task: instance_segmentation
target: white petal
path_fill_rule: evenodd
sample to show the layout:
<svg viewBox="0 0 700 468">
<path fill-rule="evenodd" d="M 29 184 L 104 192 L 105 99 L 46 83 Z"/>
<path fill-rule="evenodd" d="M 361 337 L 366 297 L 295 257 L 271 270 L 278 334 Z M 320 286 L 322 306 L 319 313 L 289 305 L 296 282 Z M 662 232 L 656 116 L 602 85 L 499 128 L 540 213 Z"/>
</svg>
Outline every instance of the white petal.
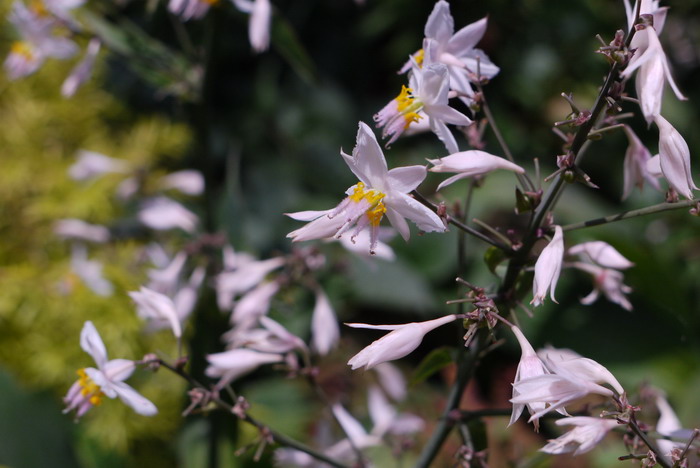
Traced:
<svg viewBox="0 0 700 468">
<path fill-rule="evenodd" d="M 340 336 L 340 332 L 336 316 L 329 300 L 325 293 L 319 289 L 316 293 L 316 303 L 313 311 L 311 327 L 313 343 L 314 349 L 321 355 L 327 355 L 337 344 Z"/>
<path fill-rule="evenodd" d="M 120 382 L 114 387 L 120 399 L 126 404 L 139 414 L 146 416 L 152 416 L 158 413 L 157 407 L 149 400 L 144 397 L 131 387 L 123 382 Z"/>
<path fill-rule="evenodd" d="M 103 367 L 107 361 L 107 353 L 103 342 L 99 334 L 91 321 L 86 321 L 81 332 L 80 341 L 81 348 L 92 356 L 99 368 Z"/>
<path fill-rule="evenodd" d="M 415 165 L 413 166 L 408 166 L 395 168 L 389 171 L 387 179 L 391 190 L 403 193 L 408 193 L 415 189 L 425 178 L 427 174 L 427 170 L 425 166 Z"/>
<path fill-rule="evenodd" d="M 440 43 L 446 43 L 452 35 L 454 30 L 454 21 L 452 16 L 450 13 L 449 4 L 443 0 L 439 0 L 435 5 L 426 23 L 424 31 L 425 37 L 428 38 L 434 39 Z"/>
</svg>

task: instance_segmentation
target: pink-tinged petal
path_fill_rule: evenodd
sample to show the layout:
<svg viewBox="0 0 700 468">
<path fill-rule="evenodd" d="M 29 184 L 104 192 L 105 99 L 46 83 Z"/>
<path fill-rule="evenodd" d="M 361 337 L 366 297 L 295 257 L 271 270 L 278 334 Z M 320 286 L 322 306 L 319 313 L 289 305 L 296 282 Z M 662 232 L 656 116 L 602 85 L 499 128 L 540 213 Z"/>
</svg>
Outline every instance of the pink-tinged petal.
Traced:
<svg viewBox="0 0 700 468">
<path fill-rule="evenodd" d="M 454 28 L 454 21 L 449 9 L 449 5 L 445 0 L 440 0 L 435 5 L 425 25 L 424 34 L 426 38 L 434 39 L 441 44 L 447 43 L 453 34 Z"/>
<path fill-rule="evenodd" d="M 144 397 L 131 387 L 123 382 L 118 382 L 114 387 L 118 397 L 127 405 L 143 416 L 152 416 L 158 413 L 157 407 L 149 400 Z"/>
<path fill-rule="evenodd" d="M 308 211 L 303 211 L 291 213 L 284 213 L 284 215 L 298 221 L 303 221 L 308 222 L 316 219 L 331 212 L 333 210 L 324 210 L 320 211 L 314 210 L 306 210 Z"/>
<path fill-rule="evenodd" d="M 312 316 L 312 321 L 311 325 L 313 348 L 321 355 L 327 355 L 337 344 L 340 336 L 340 332 L 336 316 L 331 304 L 325 293 L 319 288 L 316 293 L 316 301 Z"/>
<path fill-rule="evenodd" d="M 647 161 L 646 165 L 646 169 L 649 173 L 651 175 L 655 177 L 663 177 L 663 173 L 661 169 L 660 156 L 658 154 L 653 156 Z"/>
<path fill-rule="evenodd" d="M 694 199 L 692 191 L 698 189 L 693 180 L 690 165 L 690 151 L 688 145 L 680 134 L 669 122 L 659 115 L 654 118 L 659 130 L 660 137 L 659 142 L 659 152 L 661 169 L 665 177 L 671 186 L 680 194 L 690 199 Z"/>
<path fill-rule="evenodd" d="M 500 68 L 491 62 L 491 61 L 481 49 L 474 49 L 467 56 L 459 57 L 464 67 L 470 72 L 476 75 L 477 73 L 483 78 L 491 79 L 500 72 Z"/>
<path fill-rule="evenodd" d="M 173 301 L 170 297 L 142 286 L 139 292 L 129 292 L 129 295 L 137 306 L 137 310 L 140 317 L 147 320 L 158 321 L 165 321 L 169 324 L 174 336 L 178 339 L 182 336 L 181 324 Z"/>
<path fill-rule="evenodd" d="M 164 177 L 160 182 L 161 187 L 164 189 L 174 189 L 188 195 L 200 195 L 204 192 L 205 186 L 204 178 L 201 172 L 194 170 L 183 170 L 174 172 Z"/>
<path fill-rule="evenodd" d="M 415 223 L 420 230 L 424 232 L 444 232 L 446 228 L 442 220 L 432 211 L 424 205 L 408 195 L 399 193 L 392 193 L 390 199 L 384 201 L 387 208 L 387 216 L 390 208 L 403 217 Z M 396 229 L 401 233 L 399 226 L 394 225 L 392 218 L 389 218 Z"/>
<path fill-rule="evenodd" d="M 443 142 L 449 154 L 450 153 L 459 151 L 457 143 L 453 135 L 449 129 L 444 122 L 438 119 L 430 117 L 429 122 L 432 132 Z"/>
<path fill-rule="evenodd" d="M 92 356 L 99 368 L 101 368 L 107 363 L 107 353 L 103 342 L 99 334 L 91 321 L 86 321 L 81 332 L 80 341 L 81 348 L 86 352 Z"/>
<path fill-rule="evenodd" d="M 353 173 L 364 183 L 375 189 L 383 191 L 388 170 L 385 158 L 373 132 L 369 126 L 362 122 L 359 122 L 355 148 L 353 150 L 352 156 L 341 153 L 344 159 Z"/>
<path fill-rule="evenodd" d="M 449 76 L 446 66 L 438 63 L 423 67 L 420 72 L 420 85 L 412 87 L 418 95 L 418 99 L 424 104 L 426 112 L 430 115 L 428 109 L 438 105 L 446 105 L 448 100 L 449 84 Z M 414 77 L 418 78 L 417 73 Z"/>
<path fill-rule="evenodd" d="M 389 187 L 394 191 L 401 193 L 408 193 L 415 189 L 425 178 L 427 174 L 427 170 L 425 166 L 416 165 L 412 166 L 408 166 L 395 168 L 389 171 L 387 179 Z"/>
<path fill-rule="evenodd" d="M 85 83 L 91 76 L 97 56 L 99 52 L 101 43 L 98 39 L 92 39 L 88 46 L 84 57 L 72 71 L 63 83 L 61 89 L 61 94 L 65 97 L 72 97 L 81 85 Z"/>
<path fill-rule="evenodd" d="M 465 126 L 471 125 L 473 121 L 465 115 L 447 105 L 439 104 L 433 105 L 425 105 L 425 113 L 428 114 L 432 118 L 454 125 Z M 452 153 L 457 151 L 451 151 Z"/>
<path fill-rule="evenodd" d="M 344 224 L 346 221 L 344 217 L 339 215 L 338 216 L 330 217 L 326 214 L 325 214 L 310 222 L 304 226 L 287 234 L 286 237 L 291 238 L 293 242 L 297 242 L 318 239 L 323 239 L 333 237 Z"/>
<path fill-rule="evenodd" d="M 385 330 L 389 331 L 399 329 L 406 324 L 388 325 L 375 325 L 360 323 L 345 323 L 345 325 L 353 328 L 372 329 L 381 330 Z"/>
<path fill-rule="evenodd" d="M 389 207 L 387 207 L 386 215 L 391 225 L 392 225 L 405 241 L 408 241 L 410 237 L 410 229 L 408 224 L 403 216 Z"/>
<path fill-rule="evenodd" d="M 456 56 L 459 56 L 461 52 L 465 52 L 474 48 L 486 32 L 487 24 L 487 16 L 462 28 L 453 35 L 449 40 L 446 51 Z"/>
<path fill-rule="evenodd" d="M 333 414 L 347 436 L 355 443 L 363 439 L 367 436 L 367 432 L 357 420 L 353 417 L 339 404 L 334 404 L 332 407 Z"/>
<path fill-rule="evenodd" d="M 106 377 L 112 382 L 119 382 L 128 379 L 132 374 L 136 367 L 135 362 L 131 360 L 123 359 L 113 359 L 106 363 L 101 370 Z"/>
<path fill-rule="evenodd" d="M 85 373 L 93 383 L 99 387 L 101 392 L 103 392 L 107 397 L 112 398 L 116 398 L 116 392 L 114 389 L 114 382 L 101 370 L 90 367 L 83 369 Z"/>
<path fill-rule="evenodd" d="M 396 401 L 403 401 L 407 395 L 407 383 L 400 370 L 395 365 L 388 363 L 383 363 L 374 367 L 380 384 L 387 394 Z"/>
<path fill-rule="evenodd" d="M 531 304 L 537 306 L 543 303 L 544 298 L 549 290 L 551 299 L 555 302 L 554 292 L 557 284 L 561 269 L 563 258 L 564 249 L 563 232 L 560 226 L 555 226 L 555 233 L 551 241 L 542 251 L 535 265 L 535 273 L 533 283 L 533 297 Z"/>
<path fill-rule="evenodd" d="M 445 187 L 450 185 L 460 180 L 470 177 L 470 175 L 466 173 L 461 173 L 450 177 L 446 179 L 438 185 L 437 190 L 438 191 Z"/>
<path fill-rule="evenodd" d="M 570 255 L 579 255 L 585 260 L 589 260 L 603 267 L 621 270 L 623 270 L 631 267 L 635 265 L 627 259 L 608 243 L 601 241 L 592 241 L 575 245 L 567 250 Z"/>
<path fill-rule="evenodd" d="M 270 38 L 270 29 L 272 10 L 269 0 L 255 0 L 249 21 L 249 39 L 252 47 L 255 52 L 259 53 L 268 50 Z"/>
</svg>

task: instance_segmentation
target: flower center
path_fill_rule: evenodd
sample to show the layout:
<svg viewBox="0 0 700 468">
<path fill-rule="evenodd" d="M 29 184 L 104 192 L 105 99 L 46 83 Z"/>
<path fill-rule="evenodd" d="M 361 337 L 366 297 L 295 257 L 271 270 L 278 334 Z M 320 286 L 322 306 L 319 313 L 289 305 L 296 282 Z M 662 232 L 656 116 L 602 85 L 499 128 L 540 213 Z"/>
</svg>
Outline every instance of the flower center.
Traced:
<svg viewBox="0 0 700 468">
<path fill-rule="evenodd" d="M 11 53 L 17 55 L 21 56 L 24 60 L 30 61 L 34 59 L 34 53 L 32 48 L 30 44 L 24 41 L 14 41 L 11 46 Z"/>
<path fill-rule="evenodd" d="M 420 100 L 416 99 L 411 88 L 402 85 L 402 89 L 399 95 L 395 99 L 397 106 L 397 111 L 404 117 L 404 130 L 408 128 L 411 123 L 420 121 L 419 120 L 423 117 L 417 113 L 424 106 Z"/>
<path fill-rule="evenodd" d="M 358 182 L 355 186 L 352 193 L 349 197 L 352 202 L 357 203 L 366 202 L 369 206 L 365 213 L 367 216 L 372 226 L 378 226 L 386 210 L 386 208 L 382 201 L 386 194 L 374 189 L 366 189 L 364 182 Z"/>
<path fill-rule="evenodd" d="M 89 400 L 92 405 L 96 406 L 100 404 L 104 395 L 100 388 L 86 373 L 84 368 L 80 368 L 77 372 L 79 376 L 79 384 L 81 388 L 80 392 L 82 396 Z"/>
</svg>

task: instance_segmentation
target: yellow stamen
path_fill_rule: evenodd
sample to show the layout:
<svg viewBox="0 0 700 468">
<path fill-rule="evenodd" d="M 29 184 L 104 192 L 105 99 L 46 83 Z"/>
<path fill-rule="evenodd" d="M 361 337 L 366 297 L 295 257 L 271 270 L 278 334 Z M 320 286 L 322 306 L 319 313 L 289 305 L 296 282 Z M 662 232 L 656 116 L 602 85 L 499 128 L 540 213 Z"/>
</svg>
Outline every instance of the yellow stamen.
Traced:
<svg viewBox="0 0 700 468">
<path fill-rule="evenodd" d="M 34 56 L 33 50 L 30 44 L 24 41 L 14 41 L 11 46 L 11 53 L 22 56 L 25 60 L 33 60 Z"/>
<path fill-rule="evenodd" d="M 48 16 L 49 12 L 46 7 L 42 0 L 32 0 L 29 5 L 29 9 L 38 16 L 43 17 Z"/>
<path fill-rule="evenodd" d="M 412 89 L 402 85 L 402 91 L 395 99 L 397 102 L 397 111 L 404 116 L 404 130 L 408 128 L 411 123 L 417 122 L 423 117 L 417 113 L 423 106 L 421 102 L 415 99 Z"/>
<path fill-rule="evenodd" d="M 366 214 L 370 221 L 370 224 L 374 227 L 378 226 L 383 216 L 386 212 L 386 208 L 384 204 L 380 201 L 373 209 L 367 211 Z"/>
<path fill-rule="evenodd" d="M 79 376 L 79 384 L 81 388 L 80 392 L 82 396 L 86 397 L 92 405 L 96 406 L 101 404 L 104 394 L 101 390 L 99 386 L 87 375 L 84 368 L 82 368 L 76 371 Z"/>
<path fill-rule="evenodd" d="M 420 49 L 420 50 L 416 52 L 413 56 L 414 59 L 421 69 L 423 64 L 424 58 L 424 49 Z"/>
<path fill-rule="evenodd" d="M 402 113 L 407 109 L 413 105 L 414 101 L 413 90 L 405 85 L 402 85 L 402 89 L 399 95 L 395 99 L 397 102 L 397 110 Z"/>
<path fill-rule="evenodd" d="M 362 182 L 358 182 L 355 186 L 352 193 L 349 197 L 352 202 L 359 203 L 364 199 L 370 206 L 366 212 L 371 224 L 374 226 L 378 225 L 386 211 L 386 206 L 381 202 L 386 195 L 380 191 L 372 189 L 367 190 L 366 185 Z"/>
</svg>

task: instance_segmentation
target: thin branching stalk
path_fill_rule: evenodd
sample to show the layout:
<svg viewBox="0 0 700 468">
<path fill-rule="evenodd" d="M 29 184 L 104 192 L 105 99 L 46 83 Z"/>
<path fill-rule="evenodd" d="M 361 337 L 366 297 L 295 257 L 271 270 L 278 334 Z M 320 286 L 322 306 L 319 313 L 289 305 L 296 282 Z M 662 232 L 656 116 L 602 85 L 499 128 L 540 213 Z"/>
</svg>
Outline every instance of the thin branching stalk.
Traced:
<svg viewBox="0 0 700 468">
<path fill-rule="evenodd" d="M 562 231 L 570 231 L 607 224 L 623 220 L 669 211 L 696 206 L 700 203 L 700 199 L 694 199 L 692 200 L 687 200 L 674 203 L 662 203 L 634 210 L 625 211 L 620 213 L 573 224 L 562 226 Z"/>
</svg>

